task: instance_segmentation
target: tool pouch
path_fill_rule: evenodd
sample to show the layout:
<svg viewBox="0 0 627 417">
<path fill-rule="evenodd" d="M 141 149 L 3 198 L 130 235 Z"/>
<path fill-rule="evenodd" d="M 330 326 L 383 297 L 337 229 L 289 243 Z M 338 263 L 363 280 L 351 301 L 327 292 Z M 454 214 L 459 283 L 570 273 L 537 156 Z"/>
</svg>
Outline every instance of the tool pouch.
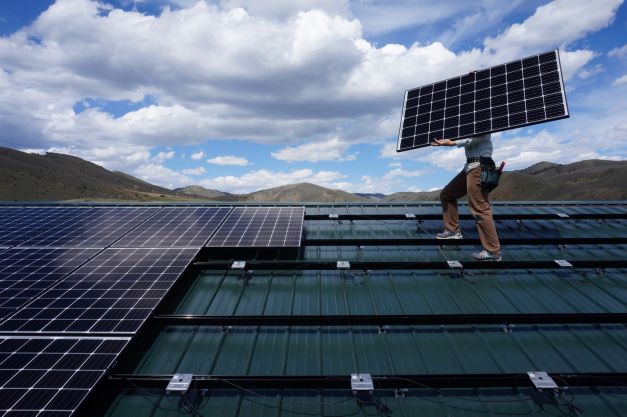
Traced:
<svg viewBox="0 0 627 417">
<path fill-rule="evenodd" d="M 496 169 L 494 161 L 490 158 L 481 158 L 480 162 L 481 166 L 480 186 L 484 191 L 490 192 L 498 186 L 500 178 L 502 173 Z"/>
</svg>

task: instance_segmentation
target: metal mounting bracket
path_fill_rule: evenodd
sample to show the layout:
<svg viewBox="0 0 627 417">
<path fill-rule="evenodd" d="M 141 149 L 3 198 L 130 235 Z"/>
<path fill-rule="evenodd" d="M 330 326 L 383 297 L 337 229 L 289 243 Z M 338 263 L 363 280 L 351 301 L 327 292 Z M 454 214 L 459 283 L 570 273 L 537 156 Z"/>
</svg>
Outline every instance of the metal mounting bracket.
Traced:
<svg viewBox="0 0 627 417">
<path fill-rule="evenodd" d="M 528 371 L 527 374 L 531 380 L 536 389 L 559 389 L 558 385 L 555 382 L 546 372 L 540 371 Z"/>
<path fill-rule="evenodd" d="M 232 265 L 231 264 L 231 269 L 236 270 L 244 270 L 246 266 L 246 262 L 244 261 L 234 261 Z"/>
<path fill-rule="evenodd" d="M 182 374 L 174 374 L 171 379 L 166 388 L 166 393 L 179 393 L 183 394 L 187 392 L 191 383 L 193 378 L 193 374 L 180 373 Z"/>
<path fill-rule="evenodd" d="M 366 392 L 372 393 L 374 390 L 374 385 L 372 379 L 371 374 L 351 374 L 351 388 L 354 394 Z"/>
<path fill-rule="evenodd" d="M 336 263 L 337 269 L 350 269 L 350 262 L 348 261 L 337 261 L 337 265 Z"/>
<path fill-rule="evenodd" d="M 446 261 L 448 266 L 453 269 L 463 269 L 463 265 L 459 261 L 455 260 L 448 260 Z"/>
<path fill-rule="evenodd" d="M 556 264 L 563 268 L 573 268 L 573 265 L 569 262 L 566 260 L 554 260 Z"/>
</svg>

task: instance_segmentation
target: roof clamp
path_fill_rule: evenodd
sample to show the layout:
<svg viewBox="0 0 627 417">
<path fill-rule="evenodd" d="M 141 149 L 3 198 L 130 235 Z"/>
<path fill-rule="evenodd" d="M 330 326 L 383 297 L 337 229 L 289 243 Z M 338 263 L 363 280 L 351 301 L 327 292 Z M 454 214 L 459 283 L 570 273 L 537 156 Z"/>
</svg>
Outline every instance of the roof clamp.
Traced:
<svg viewBox="0 0 627 417">
<path fill-rule="evenodd" d="M 247 270 L 246 267 L 246 262 L 244 261 L 234 261 L 230 268 L 233 270 L 239 270 L 241 273 L 239 278 L 244 279 L 248 284 L 248 280 L 252 278 L 254 270 Z"/>
<path fill-rule="evenodd" d="M 348 261 L 337 261 L 336 266 L 338 270 L 350 270 L 350 262 Z"/>
<path fill-rule="evenodd" d="M 231 266 L 231 269 L 236 270 L 245 270 L 246 264 L 246 262 L 244 261 L 234 261 Z"/>
<path fill-rule="evenodd" d="M 342 224 L 342 222 L 339 217 L 339 214 L 337 213 L 329 213 L 328 218 L 331 220 L 335 220 L 339 223 L 337 224 Z"/>
<path fill-rule="evenodd" d="M 351 387 L 353 394 L 358 396 L 361 394 L 371 395 L 374 391 L 374 386 L 371 374 L 351 374 Z"/>
<path fill-rule="evenodd" d="M 410 220 L 414 220 L 416 219 L 416 215 L 413 213 L 405 213 L 405 218 Z"/>
<path fill-rule="evenodd" d="M 502 329 L 504 333 L 512 333 L 515 327 L 515 325 L 511 324 L 503 324 L 502 326 L 501 324 L 501 329 Z"/>
<path fill-rule="evenodd" d="M 407 388 L 396 388 L 394 391 L 394 396 L 396 399 L 401 398 L 405 398 L 408 393 L 409 393 L 409 389 Z"/>
<path fill-rule="evenodd" d="M 567 219 L 571 217 L 568 214 L 559 212 L 554 213 L 560 218 L 565 219 Z"/>
<path fill-rule="evenodd" d="M 527 374 L 529 377 L 535 388 L 539 391 L 546 389 L 551 390 L 555 393 L 559 392 L 560 388 L 550 376 L 546 372 L 540 371 L 528 371 Z"/>
<path fill-rule="evenodd" d="M 446 262 L 449 268 L 457 272 L 458 277 L 463 277 L 464 275 L 463 265 L 459 261 L 455 260 L 447 260 Z"/>
<path fill-rule="evenodd" d="M 388 325 L 379 325 L 378 328 L 378 334 L 386 334 L 388 333 L 390 329 Z"/>
<path fill-rule="evenodd" d="M 222 328 L 222 332 L 225 334 L 230 334 L 232 330 L 232 326 L 228 325 L 223 325 Z"/>
<path fill-rule="evenodd" d="M 173 375 L 166 388 L 166 393 L 175 393 L 183 395 L 187 392 L 191 383 L 193 378 L 193 374 L 178 373 Z"/>
<path fill-rule="evenodd" d="M 562 268 L 573 268 L 573 266 L 569 261 L 565 260 L 554 260 L 555 263 Z"/>
</svg>

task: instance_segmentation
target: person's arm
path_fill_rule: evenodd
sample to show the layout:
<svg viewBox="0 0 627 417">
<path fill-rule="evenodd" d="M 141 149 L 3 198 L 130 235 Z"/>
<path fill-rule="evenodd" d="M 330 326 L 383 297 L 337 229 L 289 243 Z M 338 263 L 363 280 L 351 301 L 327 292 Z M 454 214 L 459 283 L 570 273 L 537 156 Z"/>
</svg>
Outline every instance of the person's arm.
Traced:
<svg viewBox="0 0 627 417">
<path fill-rule="evenodd" d="M 462 141 L 453 141 L 449 139 L 441 139 L 437 140 L 436 138 L 435 142 L 430 143 L 433 146 L 452 146 L 463 147 L 467 146 L 470 142 L 470 140 Z"/>
</svg>

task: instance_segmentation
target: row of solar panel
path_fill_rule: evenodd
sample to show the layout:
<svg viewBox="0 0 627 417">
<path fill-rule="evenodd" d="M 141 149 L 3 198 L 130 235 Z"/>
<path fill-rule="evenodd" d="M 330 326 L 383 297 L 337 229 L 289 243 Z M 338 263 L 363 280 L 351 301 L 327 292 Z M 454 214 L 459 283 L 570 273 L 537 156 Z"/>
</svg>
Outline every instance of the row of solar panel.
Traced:
<svg viewBox="0 0 627 417">
<path fill-rule="evenodd" d="M 42 337 L 0 337 L 0 411 L 5 416 L 33 417 L 37 416 L 58 417 L 68 417 L 74 412 L 111 365 L 128 342 L 128 338 L 64 338 Z"/>
<path fill-rule="evenodd" d="M 173 207 L 163 208 L 139 207 L 51 208 L 47 207 L 29 208 L 0 208 L 0 244 L 7 246 L 36 247 L 43 246 L 47 247 L 118 248 L 151 248 L 202 247 L 217 230 L 219 238 L 208 242 L 206 246 L 299 246 L 304 214 L 304 207 L 240 207 L 233 209 L 229 207 Z"/>
</svg>

